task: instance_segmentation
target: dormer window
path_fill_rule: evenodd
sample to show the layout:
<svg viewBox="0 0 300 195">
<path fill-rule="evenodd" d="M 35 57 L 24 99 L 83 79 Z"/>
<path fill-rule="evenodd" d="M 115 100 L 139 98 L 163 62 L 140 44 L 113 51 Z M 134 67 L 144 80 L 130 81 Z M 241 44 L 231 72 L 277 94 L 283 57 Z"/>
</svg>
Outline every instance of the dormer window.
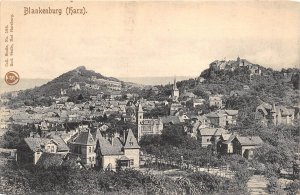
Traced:
<svg viewBox="0 0 300 195">
<path fill-rule="evenodd" d="M 129 142 L 129 145 L 132 146 L 133 146 L 133 142 Z"/>
</svg>

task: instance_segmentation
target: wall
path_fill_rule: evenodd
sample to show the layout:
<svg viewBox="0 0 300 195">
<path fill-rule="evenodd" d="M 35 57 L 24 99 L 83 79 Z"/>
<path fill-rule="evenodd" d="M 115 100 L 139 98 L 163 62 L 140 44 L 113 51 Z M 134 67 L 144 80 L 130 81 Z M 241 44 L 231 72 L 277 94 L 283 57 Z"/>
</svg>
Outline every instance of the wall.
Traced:
<svg viewBox="0 0 300 195">
<path fill-rule="evenodd" d="M 124 153 L 126 157 L 132 160 L 133 160 L 133 166 L 131 163 L 130 167 L 137 168 L 139 168 L 140 160 L 140 149 L 124 149 Z"/>
<path fill-rule="evenodd" d="M 82 163 L 88 166 L 90 166 L 94 167 L 96 162 L 96 153 L 94 152 L 95 148 L 95 146 L 93 145 L 81 145 L 81 157 L 80 155 L 81 161 Z M 89 148 L 91 148 L 91 153 L 89 149 Z"/>
<path fill-rule="evenodd" d="M 107 169 L 109 166 L 109 164 L 111 164 L 111 168 L 114 170 L 116 170 L 117 160 L 119 157 L 120 159 L 120 155 L 113 155 L 109 156 L 103 156 L 102 159 L 102 165 L 103 169 Z"/>
</svg>

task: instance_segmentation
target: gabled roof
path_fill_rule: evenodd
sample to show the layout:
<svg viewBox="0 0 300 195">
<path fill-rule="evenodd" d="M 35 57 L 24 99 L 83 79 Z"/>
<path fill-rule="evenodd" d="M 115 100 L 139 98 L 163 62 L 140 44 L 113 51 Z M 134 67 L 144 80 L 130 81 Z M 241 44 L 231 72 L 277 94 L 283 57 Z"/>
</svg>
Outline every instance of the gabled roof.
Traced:
<svg viewBox="0 0 300 195">
<path fill-rule="evenodd" d="M 131 129 L 129 129 L 126 139 L 124 147 L 126 149 L 138 149 L 141 147 L 138 144 L 138 143 Z"/>
<path fill-rule="evenodd" d="M 42 147 L 42 146 L 46 146 L 44 145 L 50 141 L 50 140 L 46 138 L 39 138 L 27 137 L 29 138 L 24 138 L 25 143 L 26 143 L 33 152 L 35 152 L 43 148 Z"/>
<path fill-rule="evenodd" d="M 80 163 L 80 159 L 78 156 L 70 154 L 71 153 L 66 154 L 52 153 L 42 153 L 41 157 L 39 159 L 36 164 L 37 166 L 46 168 L 53 167 L 53 166 L 56 167 L 64 165 L 66 165 L 72 168 L 74 168 L 78 167 L 78 163 Z"/>
<path fill-rule="evenodd" d="M 69 151 L 69 147 L 66 144 L 62 139 L 63 138 L 58 138 L 56 137 L 52 139 L 48 138 L 30 137 L 26 138 L 24 138 L 25 143 L 26 143 L 33 152 L 35 152 L 39 150 L 43 150 L 46 144 L 50 143 L 52 140 L 57 146 L 57 150 L 60 151 Z"/>
<path fill-rule="evenodd" d="M 224 114 L 222 114 L 218 112 L 212 112 L 205 115 L 207 118 L 219 118 L 224 117 Z"/>
<path fill-rule="evenodd" d="M 36 164 L 36 165 L 41 167 L 48 168 L 54 166 L 59 166 L 63 163 L 63 159 L 65 155 L 66 154 L 52 153 L 42 153 L 41 157 L 39 159 Z"/>
<path fill-rule="evenodd" d="M 62 165 L 66 165 L 72 168 L 76 168 L 84 165 L 81 162 L 81 160 L 79 156 L 71 153 L 67 153 L 69 154 L 65 155 L 63 160 Z"/>
<path fill-rule="evenodd" d="M 77 142 L 77 144 L 88 145 L 94 145 L 96 141 L 93 137 L 93 136 L 90 132 L 90 130 L 86 131 L 84 131 L 79 134 L 78 137 L 77 136 L 73 142 L 76 144 Z"/>
<path fill-rule="evenodd" d="M 228 115 L 233 116 L 238 114 L 238 110 L 225 110 L 225 111 Z"/>
<path fill-rule="evenodd" d="M 69 151 L 69 148 L 66 143 L 61 136 L 57 135 L 51 135 L 47 137 L 47 138 L 51 140 L 52 139 L 55 141 L 58 147 L 58 151 Z"/>
<path fill-rule="evenodd" d="M 284 116 L 288 116 L 293 115 L 293 114 L 295 111 L 295 109 L 291 108 L 287 108 L 283 106 L 277 106 L 276 108 L 278 109 L 275 111 L 280 112 L 281 112 L 281 115 Z"/>
<path fill-rule="evenodd" d="M 121 152 L 123 147 L 123 145 L 119 138 L 117 137 L 116 137 L 112 139 L 112 146 L 116 148 Z"/>
<path fill-rule="evenodd" d="M 217 95 L 212 95 L 214 96 L 209 96 L 209 100 L 220 101 L 223 99 L 221 97 Z"/>
<path fill-rule="evenodd" d="M 193 101 L 195 103 L 202 103 L 206 100 L 204 99 L 200 99 L 194 98 Z"/>
<path fill-rule="evenodd" d="M 221 128 L 203 128 L 199 130 L 200 134 L 200 135 L 205 136 L 211 136 L 216 135 L 214 136 L 219 136 L 225 133 L 226 131 L 225 129 Z"/>
<path fill-rule="evenodd" d="M 247 137 L 241 136 L 236 136 L 236 138 L 242 146 L 243 145 L 253 146 L 262 145 L 264 143 L 260 137 L 258 136 Z"/>
<path fill-rule="evenodd" d="M 233 135 L 230 133 L 222 133 L 221 137 L 223 138 L 223 142 L 224 141 L 230 140 L 228 139 Z"/>
<path fill-rule="evenodd" d="M 102 138 L 102 135 L 99 128 L 97 129 L 96 130 L 96 131 L 92 133 L 93 136 L 95 140 L 100 139 L 98 138 Z"/>
<path fill-rule="evenodd" d="M 232 141 L 236 136 L 237 135 L 231 134 L 230 135 L 227 139 L 228 140 L 224 139 L 226 140 L 222 143 L 225 144 L 230 144 Z M 227 135 L 228 135 L 228 134 L 227 133 Z"/>
<path fill-rule="evenodd" d="M 162 117 L 160 118 L 163 124 L 167 124 L 170 123 L 175 124 L 179 124 L 183 122 L 183 121 L 180 120 L 180 117 L 176 116 L 164 116 L 166 117 Z"/>
<path fill-rule="evenodd" d="M 118 155 L 123 153 L 119 150 L 119 148 L 110 144 L 109 141 L 104 138 L 101 134 L 102 133 L 98 134 L 97 142 L 96 145 L 96 149 L 101 151 L 100 152 L 100 153 L 105 156 L 108 155 Z"/>
<path fill-rule="evenodd" d="M 184 97 L 189 97 L 192 98 L 197 96 L 194 94 L 195 93 L 190 92 L 185 92 L 179 96 Z"/>
</svg>

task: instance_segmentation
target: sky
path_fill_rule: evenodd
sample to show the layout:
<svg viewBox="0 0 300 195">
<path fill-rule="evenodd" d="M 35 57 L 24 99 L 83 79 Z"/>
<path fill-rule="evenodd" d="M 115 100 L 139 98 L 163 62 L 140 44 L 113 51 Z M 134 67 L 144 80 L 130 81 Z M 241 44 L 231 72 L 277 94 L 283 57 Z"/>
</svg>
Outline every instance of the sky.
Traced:
<svg viewBox="0 0 300 195">
<path fill-rule="evenodd" d="M 276 69 L 292 67 L 300 67 L 300 3 L 292 2 L 154 2 L 8 2 L 3 1 L 1 5 L 1 33 L 3 33 L 3 28 L 10 20 L 10 15 L 14 13 L 14 62 L 13 67 L 5 67 L 3 60 L 4 50 L 1 46 L 1 73 L 2 77 L 8 70 L 14 70 L 18 72 L 21 78 L 42 78 L 51 79 L 79 66 L 83 66 L 107 76 L 117 77 L 133 77 L 198 76 L 213 60 L 235 59 L 239 56 L 252 62 Z M 61 8 L 63 12 L 67 6 L 78 7 L 85 7 L 87 14 L 83 15 L 65 15 L 24 15 L 24 7 L 39 8 L 49 8 Z M 3 44 L 3 35 L 0 40 Z"/>
</svg>

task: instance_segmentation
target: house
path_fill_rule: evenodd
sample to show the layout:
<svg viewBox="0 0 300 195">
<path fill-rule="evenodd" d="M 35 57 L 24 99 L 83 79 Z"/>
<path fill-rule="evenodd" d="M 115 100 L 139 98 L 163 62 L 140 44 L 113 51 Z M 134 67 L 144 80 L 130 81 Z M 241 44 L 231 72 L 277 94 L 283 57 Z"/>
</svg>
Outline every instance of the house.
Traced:
<svg viewBox="0 0 300 195">
<path fill-rule="evenodd" d="M 222 102 L 222 97 L 219 95 L 212 95 L 214 96 L 209 96 L 209 105 L 210 107 L 215 106 L 213 107 L 221 108 L 223 107 Z"/>
<path fill-rule="evenodd" d="M 243 85 L 243 90 L 250 90 L 250 89 L 249 85 Z"/>
<path fill-rule="evenodd" d="M 242 156 L 247 159 L 252 159 L 254 154 L 254 150 L 262 146 L 263 142 L 261 138 L 258 136 L 241 136 L 237 134 L 232 134 L 226 133 L 221 135 L 217 143 L 217 152 L 222 155 L 231 154 L 237 154 Z"/>
<path fill-rule="evenodd" d="M 0 148 L 0 160 L 3 166 L 4 162 L 5 164 L 8 163 L 12 163 L 14 164 L 17 160 L 18 159 L 17 156 L 17 149 L 12 149 Z"/>
<path fill-rule="evenodd" d="M 197 97 L 194 93 L 186 91 L 185 89 L 184 92 L 180 95 L 180 99 L 185 100 L 189 100 Z"/>
<path fill-rule="evenodd" d="M 80 85 L 76 82 L 72 84 L 71 83 L 70 88 L 74 91 L 76 91 L 81 89 Z"/>
<path fill-rule="evenodd" d="M 110 91 L 109 97 L 110 99 L 114 99 L 122 97 L 121 91 L 112 91 L 111 93 Z"/>
<path fill-rule="evenodd" d="M 212 112 L 206 115 L 206 116 L 210 122 L 211 126 L 216 127 L 224 127 L 227 125 L 234 125 L 237 123 L 238 111 L 239 110 L 219 110 L 215 112 Z"/>
<path fill-rule="evenodd" d="M 249 70 L 250 70 L 251 74 L 250 72 L 250 76 L 253 75 L 261 75 L 262 73 L 262 71 L 259 65 L 249 64 L 245 67 Z"/>
<path fill-rule="evenodd" d="M 198 139 L 200 142 L 202 147 L 208 147 L 206 146 L 217 144 L 217 140 L 219 139 L 222 134 L 226 133 L 226 130 L 222 128 L 201 128 L 203 129 L 199 129 L 198 135 Z"/>
<path fill-rule="evenodd" d="M 175 112 L 176 114 L 179 110 L 183 109 L 183 105 L 182 105 L 179 103 L 172 103 L 168 106 L 170 107 L 170 111 L 169 111 L 171 116 L 175 115 Z"/>
<path fill-rule="evenodd" d="M 233 154 L 237 154 L 242 156 L 247 159 L 252 159 L 254 154 L 254 150 L 260 147 L 261 147 L 264 142 L 262 140 L 259 136 L 242 136 L 236 135 L 232 141 L 233 153 Z"/>
<path fill-rule="evenodd" d="M 165 117 L 160 117 L 160 119 L 163 124 L 163 125 L 174 124 L 180 124 L 186 122 L 183 120 L 185 119 L 179 116 L 163 116 Z"/>
<path fill-rule="evenodd" d="M 96 84 L 92 84 L 91 87 L 91 88 L 95 90 L 99 90 L 100 88 L 100 86 Z"/>
<path fill-rule="evenodd" d="M 96 142 L 95 138 L 91 133 L 89 129 L 85 130 L 80 130 L 82 131 L 76 135 L 73 139 L 69 140 L 69 144 L 71 153 L 78 155 L 80 157 L 82 164 L 86 165 L 88 167 L 94 167 L 96 163 L 96 155 L 94 151 Z"/>
<path fill-rule="evenodd" d="M 205 99 L 194 98 L 193 100 L 192 98 L 193 107 L 195 107 L 203 105 L 205 101 Z"/>
<path fill-rule="evenodd" d="M 233 146 L 232 141 L 235 137 L 237 135 L 229 133 L 225 133 L 221 135 L 217 143 L 217 152 L 222 155 L 229 154 L 233 154 Z"/>
<path fill-rule="evenodd" d="M 256 110 L 255 116 L 256 120 L 257 120 L 266 125 L 271 124 L 275 125 L 276 126 L 280 124 L 288 125 L 292 125 L 295 117 L 294 115 L 296 111 L 296 109 L 291 107 L 279 106 L 275 106 L 275 104 L 272 105 L 267 103 L 263 103 L 257 107 Z"/>
<path fill-rule="evenodd" d="M 58 137 L 57 136 L 54 140 L 52 137 L 42 137 L 44 138 L 38 137 L 27 137 L 29 138 L 24 138 L 24 139 L 21 144 L 23 146 L 18 149 L 18 160 L 19 164 L 25 165 L 28 164 L 35 165 L 38 161 L 44 152 L 45 153 L 66 154 L 69 152 L 69 148 L 62 138 Z"/>
<path fill-rule="evenodd" d="M 116 136 L 108 140 L 103 137 L 99 129 L 93 132 L 89 129 L 81 131 L 76 137 L 69 141 L 70 148 L 72 153 L 78 155 L 80 158 L 82 163 L 87 167 L 95 167 L 103 169 L 114 170 L 121 168 L 139 168 L 139 156 L 140 148 L 135 137 L 134 136 L 132 130 L 128 130 L 126 138 L 122 140 L 122 139 Z"/>
<path fill-rule="evenodd" d="M 138 127 L 138 141 L 140 140 L 143 135 L 150 134 L 161 134 L 161 133 L 163 129 L 163 124 L 161 119 L 160 118 L 156 119 L 146 119 L 142 116 L 144 116 L 144 112 L 141 104 L 139 104 L 138 107 L 136 114 L 136 123 Z"/>
<path fill-rule="evenodd" d="M 61 92 L 59 93 L 63 96 L 67 94 L 67 90 L 66 89 L 62 89 L 61 87 Z"/>
<path fill-rule="evenodd" d="M 131 129 L 129 129 L 125 141 L 117 137 L 112 138 L 111 143 L 110 143 L 100 135 L 98 138 L 96 145 L 97 162 L 96 166 L 101 168 L 102 169 L 114 170 L 118 169 L 131 168 L 139 168 L 140 160 L 140 147 Z"/>
<path fill-rule="evenodd" d="M 198 80 L 199 83 L 203 83 L 205 80 L 205 78 L 201 77 L 199 77 Z"/>
</svg>

